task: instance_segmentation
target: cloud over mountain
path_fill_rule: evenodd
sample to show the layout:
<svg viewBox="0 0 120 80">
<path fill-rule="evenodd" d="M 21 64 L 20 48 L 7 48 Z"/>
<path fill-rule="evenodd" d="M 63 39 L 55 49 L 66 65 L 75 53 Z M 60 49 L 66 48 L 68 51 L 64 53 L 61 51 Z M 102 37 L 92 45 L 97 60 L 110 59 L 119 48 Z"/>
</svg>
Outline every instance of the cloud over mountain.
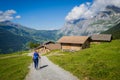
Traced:
<svg viewBox="0 0 120 80">
<path fill-rule="evenodd" d="M 120 0 L 94 0 L 94 2 L 93 3 L 89 3 L 89 2 L 79 5 L 80 6 L 75 6 L 68 14 L 65 19 L 67 22 L 73 22 L 75 20 L 82 18 L 88 19 L 94 16 L 96 16 L 99 11 L 104 11 L 107 5 L 113 5 L 119 7 L 120 7 Z"/>
<path fill-rule="evenodd" d="M 13 15 L 17 13 L 16 12 L 15 10 L 5 10 L 7 11 L 2 12 L 4 11 L 0 11 L 0 22 L 8 20 L 12 20 L 16 18 L 20 18 L 22 17 L 18 15 L 16 16 Z"/>
<path fill-rule="evenodd" d="M 19 15 L 14 18 L 18 19 L 22 17 L 21 16 Z"/>
</svg>

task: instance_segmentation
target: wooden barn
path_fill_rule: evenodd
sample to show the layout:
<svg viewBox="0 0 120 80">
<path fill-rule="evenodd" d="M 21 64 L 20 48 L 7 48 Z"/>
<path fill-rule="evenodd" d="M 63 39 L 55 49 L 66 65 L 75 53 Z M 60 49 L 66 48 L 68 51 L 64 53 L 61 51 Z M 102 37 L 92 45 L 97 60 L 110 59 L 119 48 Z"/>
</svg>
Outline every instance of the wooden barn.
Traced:
<svg viewBox="0 0 120 80">
<path fill-rule="evenodd" d="M 90 46 L 90 38 L 87 36 L 64 36 L 57 41 L 57 42 L 61 44 L 61 49 L 63 50 L 76 51 L 87 48 L 91 47 Z"/>
<path fill-rule="evenodd" d="M 100 34 L 96 35 L 92 35 L 90 38 L 92 43 L 96 43 L 105 42 L 111 42 L 112 38 L 112 35 L 110 34 Z"/>
<path fill-rule="evenodd" d="M 57 43 L 52 43 L 54 42 L 50 43 L 52 42 L 48 42 L 46 43 L 45 43 L 41 46 L 37 47 L 36 50 L 41 53 L 46 53 L 52 51 L 50 50 L 54 50 L 61 49 L 61 45 Z"/>
</svg>

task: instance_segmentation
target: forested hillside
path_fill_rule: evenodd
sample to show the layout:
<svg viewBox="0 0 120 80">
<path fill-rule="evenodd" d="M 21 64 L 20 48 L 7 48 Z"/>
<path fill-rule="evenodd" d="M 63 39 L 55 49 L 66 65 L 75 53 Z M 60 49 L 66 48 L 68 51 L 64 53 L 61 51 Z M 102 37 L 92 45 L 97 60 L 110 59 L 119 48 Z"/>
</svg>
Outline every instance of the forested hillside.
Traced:
<svg viewBox="0 0 120 80">
<path fill-rule="evenodd" d="M 16 35 L 15 35 L 12 33 L 6 30 L 0 28 L 0 53 L 9 53 L 17 51 L 25 50 L 26 48 L 25 49 L 25 44 L 30 41 L 32 41 L 32 39 L 29 39 L 29 38 Z"/>
</svg>

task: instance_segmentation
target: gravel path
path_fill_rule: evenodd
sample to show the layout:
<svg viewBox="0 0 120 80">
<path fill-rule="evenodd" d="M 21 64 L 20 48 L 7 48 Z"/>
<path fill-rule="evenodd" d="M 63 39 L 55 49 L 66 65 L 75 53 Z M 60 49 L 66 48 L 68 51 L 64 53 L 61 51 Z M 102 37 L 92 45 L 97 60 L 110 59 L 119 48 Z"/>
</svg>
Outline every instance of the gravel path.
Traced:
<svg viewBox="0 0 120 80">
<path fill-rule="evenodd" d="M 67 71 L 64 70 L 58 66 L 54 64 L 49 60 L 48 59 L 47 57 L 43 56 L 42 57 L 40 61 L 39 59 L 39 68 L 40 69 L 36 70 L 34 68 L 33 62 L 30 67 L 30 71 L 28 75 L 26 76 L 26 80 L 78 80 L 78 78 L 74 76 Z"/>
</svg>

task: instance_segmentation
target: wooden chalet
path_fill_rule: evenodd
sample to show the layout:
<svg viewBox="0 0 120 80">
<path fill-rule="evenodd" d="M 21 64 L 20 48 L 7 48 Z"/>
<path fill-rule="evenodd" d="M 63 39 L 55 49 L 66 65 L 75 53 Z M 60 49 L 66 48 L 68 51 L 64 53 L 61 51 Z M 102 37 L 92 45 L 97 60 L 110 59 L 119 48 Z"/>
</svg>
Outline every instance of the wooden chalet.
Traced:
<svg viewBox="0 0 120 80">
<path fill-rule="evenodd" d="M 112 35 L 110 34 L 100 34 L 96 35 L 92 35 L 90 38 L 92 43 L 96 43 L 105 42 L 111 42 L 112 38 Z"/>
<path fill-rule="evenodd" d="M 77 51 L 83 49 L 91 47 L 90 46 L 90 40 L 88 36 L 64 36 L 57 41 L 57 42 L 61 44 L 61 49 L 64 50 Z"/>
<path fill-rule="evenodd" d="M 37 47 L 36 50 L 41 53 L 46 53 L 52 51 L 50 50 L 54 50 L 61 49 L 61 45 L 57 43 L 51 42 L 47 42 L 45 43 L 41 46 Z"/>
</svg>

